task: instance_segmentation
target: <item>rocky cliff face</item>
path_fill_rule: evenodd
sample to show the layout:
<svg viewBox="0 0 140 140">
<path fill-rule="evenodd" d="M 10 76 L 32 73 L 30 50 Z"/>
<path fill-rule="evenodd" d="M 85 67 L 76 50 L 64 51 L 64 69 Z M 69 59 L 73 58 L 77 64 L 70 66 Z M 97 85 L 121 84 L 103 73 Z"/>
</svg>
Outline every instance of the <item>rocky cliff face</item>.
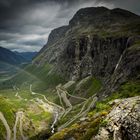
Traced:
<svg viewBox="0 0 140 140">
<path fill-rule="evenodd" d="M 123 37 L 115 38 L 112 37 L 102 38 L 98 36 L 89 36 L 87 37 L 82 37 L 78 39 L 80 40 L 73 40 L 69 43 L 67 48 L 65 49 L 62 57 L 61 60 L 65 58 L 66 61 L 64 63 L 68 71 L 69 74 L 70 72 L 70 78 L 74 80 L 75 79 L 81 79 L 87 76 L 91 75 L 102 78 L 110 76 L 112 74 L 119 59 L 124 50 L 125 50 L 127 41 L 127 37 Z"/>
<path fill-rule="evenodd" d="M 69 80 L 78 80 L 90 76 L 98 77 L 104 84 L 111 80 L 115 86 L 116 81 L 124 82 L 128 78 L 136 76 L 139 68 L 139 47 L 140 17 L 132 13 L 125 10 L 120 9 L 116 9 L 110 10 L 106 8 L 102 7 L 96 8 L 87 8 L 79 10 L 74 16 L 70 22 L 68 26 L 61 27 L 57 29 L 53 30 L 49 37 L 48 43 L 43 47 L 38 56 L 33 63 L 37 65 L 43 65 L 46 63 L 50 63 L 55 66 L 54 70 L 65 77 Z M 133 45 L 138 44 L 135 46 Z"/>
<path fill-rule="evenodd" d="M 113 73 L 111 78 L 111 82 L 112 82 L 114 86 L 118 84 L 118 83 L 122 83 L 128 80 L 133 79 L 131 80 L 137 79 L 137 81 L 140 77 L 139 76 L 140 64 L 139 66 L 140 62 L 140 44 L 138 43 L 140 39 L 140 36 L 136 36 L 138 37 L 132 37 L 128 38 L 127 45 L 125 49 L 121 55 L 116 65 Z"/>
<path fill-rule="evenodd" d="M 140 138 L 140 126 L 139 122 L 140 116 L 140 97 L 138 96 L 136 97 L 120 100 L 115 100 L 115 101 L 111 103 L 113 103 L 115 104 L 114 107 L 111 112 L 107 115 L 106 120 L 107 123 L 106 128 L 100 128 L 99 133 L 98 135 L 92 138 L 92 140 L 109 140 L 109 139 L 111 136 L 113 140 L 139 140 Z"/>
</svg>

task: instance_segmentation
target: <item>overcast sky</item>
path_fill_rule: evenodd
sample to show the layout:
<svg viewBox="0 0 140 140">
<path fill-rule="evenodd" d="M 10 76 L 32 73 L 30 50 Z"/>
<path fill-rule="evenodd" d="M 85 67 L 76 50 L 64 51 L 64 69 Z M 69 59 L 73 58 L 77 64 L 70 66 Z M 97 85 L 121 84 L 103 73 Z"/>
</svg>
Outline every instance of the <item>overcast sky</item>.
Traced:
<svg viewBox="0 0 140 140">
<path fill-rule="evenodd" d="M 52 29 L 53 29 L 60 26 L 68 24 L 68 22 L 73 16 L 78 9 L 85 7 L 100 6 L 104 6 L 112 9 L 113 8 L 117 7 L 129 10 L 135 13 L 140 15 L 140 0 L 0 0 L 0 46 L 7 48 L 14 51 L 25 51 L 23 52 L 30 51 L 39 51 L 44 44 L 46 44 L 48 36 Z"/>
</svg>

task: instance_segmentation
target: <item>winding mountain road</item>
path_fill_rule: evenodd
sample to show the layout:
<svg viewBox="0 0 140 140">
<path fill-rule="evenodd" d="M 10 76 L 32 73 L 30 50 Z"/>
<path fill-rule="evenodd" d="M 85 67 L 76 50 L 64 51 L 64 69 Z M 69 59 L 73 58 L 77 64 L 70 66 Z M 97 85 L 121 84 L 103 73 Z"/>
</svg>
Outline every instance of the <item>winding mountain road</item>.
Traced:
<svg viewBox="0 0 140 140">
<path fill-rule="evenodd" d="M 38 95 L 43 97 L 46 102 L 50 105 L 55 106 L 55 107 L 61 109 L 59 110 L 64 110 L 64 108 L 48 100 L 45 95 L 33 92 L 32 89 L 32 85 L 30 85 L 30 93 L 33 95 Z"/>
<path fill-rule="evenodd" d="M 11 140 L 11 131 L 9 126 L 2 112 L 0 112 L 0 119 L 5 127 L 7 132 L 6 140 Z"/>
<path fill-rule="evenodd" d="M 77 119 L 81 117 L 83 117 L 88 114 L 87 113 L 90 111 L 91 108 L 94 106 L 97 100 L 97 97 L 92 97 L 92 100 L 89 106 L 88 106 L 88 108 L 85 109 L 86 105 L 90 99 L 90 98 L 84 104 L 81 110 L 77 115 L 75 115 L 74 117 L 58 128 L 58 130 L 64 129 L 63 128 L 67 127 L 69 125 Z M 84 109 L 85 109 L 85 110 Z"/>
<path fill-rule="evenodd" d="M 18 122 L 19 118 L 18 112 L 16 113 L 16 117 L 15 124 L 13 129 L 14 135 L 14 140 L 16 140 L 17 127 Z"/>
<path fill-rule="evenodd" d="M 66 122 L 66 123 L 59 127 L 59 131 L 60 130 L 66 127 L 77 119 L 86 115 L 87 115 L 87 114 L 94 105 L 96 103 L 97 99 L 97 98 L 98 97 L 94 96 L 88 99 L 80 97 L 75 96 L 68 93 L 66 89 L 60 84 L 57 86 L 56 85 L 56 89 L 60 102 L 60 104 L 63 106 L 60 106 L 54 103 L 49 101 L 46 97 L 47 96 L 37 93 L 33 92 L 32 89 L 32 85 L 30 85 L 30 93 L 33 95 L 39 95 L 43 97 L 46 102 L 43 102 L 41 99 L 42 104 L 46 105 L 44 104 L 48 103 L 46 104 L 51 105 L 54 107 L 54 120 L 51 126 L 51 132 L 54 133 L 54 127 L 58 119 L 59 120 L 61 118 L 66 116 L 73 108 L 73 106 L 67 96 L 78 99 L 83 100 L 85 101 L 81 103 L 84 103 L 79 113 L 77 114 L 72 118 Z M 90 103 L 86 109 L 86 105 L 89 103 L 90 101 Z M 58 108 L 60 109 L 58 112 Z M 66 109 L 64 108 L 66 107 Z M 57 108 L 57 112 L 56 110 Z M 65 104 L 65 107 L 64 106 Z"/>
<path fill-rule="evenodd" d="M 24 136 L 23 131 L 23 121 L 24 113 L 22 111 L 18 111 L 16 114 L 16 118 L 15 123 L 13 130 L 14 134 L 14 140 L 16 140 L 17 129 L 18 121 L 19 123 L 19 128 L 21 136 L 23 140 L 27 140 L 27 137 Z"/>
<path fill-rule="evenodd" d="M 23 112 L 19 112 L 20 121 L 19 119 L 20 123 L 19 130 L 20 130 L 21 136 L 23 140 L 27 140 L 28 138 L 24 136 L 23 129 L 23 119 L 24 115 Z"/>
<path fill-rule="evenodd" d="M 55 128 L 54 127 L 56 123 L 60 116 L 64 114 L 65 110 L 64 108 L 54 103 L 49 101 L 46 97 L 47 96 L 37 93 L 33 92 L 32 89 L 32 85 L 30 85 L 30 93 L 33 95 L 38 95 L 43 97 L 44 98 L 44 102 L 42 99 L 36 98 L 35 97 L 36 101 L 34 100 L 33 100 L 37 105 L 41 106 L 44 110 L 45 111 L 51 111 L 49 112 L 54 113 L 54 118 L 53 122 L 51 126 L 51 132 L 54 133 Z M 53 109 L 48 109 L 51 108 Z"/>
<path fill-rule="evenodd" d="M 62 100 L 64 102 L 67 109 L 65 110 L 61 116 L 61 117 L 65 117 L 72 109 L 73 107 L 71 103 L 67 97 L 67 92 L 65 90 L 61 89 L 61 84 L 56 87 L 56 88 L 58 96 L 60 100 L 60 102 L 63 106 Z"/>
<path fill-rule="evenodd" d="M 67 108 L 61 117 L 65 117 L 72 109 L 73 107 L 70 101 L 67 96 L 68 95 L 70 97 L 82 100 L 87 101 L 87 99 L 85 98 L 80 97 L 69 94 L 65 88 L 64 89 L 64 85 L 63 87 L 60 83 L 56 88 L 57 92 L 60 102 L 60 104 L 64 107 L 63 103 L 64 101 L 65 105 Z"/>
</svg>

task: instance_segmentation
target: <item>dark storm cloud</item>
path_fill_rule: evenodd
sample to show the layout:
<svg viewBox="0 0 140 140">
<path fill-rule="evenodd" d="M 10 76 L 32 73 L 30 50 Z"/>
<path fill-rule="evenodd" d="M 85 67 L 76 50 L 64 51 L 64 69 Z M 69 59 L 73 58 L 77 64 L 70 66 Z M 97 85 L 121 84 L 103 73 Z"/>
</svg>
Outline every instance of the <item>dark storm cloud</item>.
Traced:
<svg viewBox="0 0 140 140">
<path fill-rule="evenodd" d="M 129 10 L 139 15 L 140 15 L 140 0 L 98 0 L 100 1 L 104 2 L 103 1 L 106 3 L 107 1 L 107 3 L 111 3 L 115 6 L 113 7 L 117 7 Z"/>
<path fill-rule="evenodd" d="M 0 46 L 2 46 L 8 48 L 12 50 L 25 51 L 32 51 L 39 50 L 47 41 L 48 36 L 51 30 L 57 27 L 67 24 L 70 19 L 78 9 L 85 7 L 98 6 L 105 6 L 109 8 L 119 7 L 130 10 L 137 13 L 138 14 L 140 13 L 139 4 L 140 6 L 140 1 L 138 0 L 0 0 Z"/>
</svg>

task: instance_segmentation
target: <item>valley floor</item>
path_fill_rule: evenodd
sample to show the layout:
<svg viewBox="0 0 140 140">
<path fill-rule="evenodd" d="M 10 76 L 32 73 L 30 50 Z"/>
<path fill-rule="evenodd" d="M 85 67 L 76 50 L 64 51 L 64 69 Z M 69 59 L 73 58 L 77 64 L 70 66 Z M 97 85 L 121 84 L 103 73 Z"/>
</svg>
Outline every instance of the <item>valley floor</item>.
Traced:
<svg viewBox="0 0 140 140">
<path fill-rule="evenodd" d="M 70 137 L 76 137 L 74 130 L 75 130 L 79 138 L 82 137 L 86 137 L 86 135 L 90 135 L 89 137 L 94 134 L 98 130 L 100 125 L 107 125 L 105 118 L 112 108 L 112 104 L 109 103 L 115 99 L 128 98 L 126 97 L 138 96 L 140 92 L 139 86 L 139 82 L 133 82 L 127 83 L 121 87 L 121 90 L 113 94 L 104 101 L 99 102 L 96 94 L 94 94 L 90 97 L 83 97 L 68 93 L 70 92 L 69 88 L 74 86 L 75 82 L 70 81 L 64 85 L 60 84 L 56 86 L 55 91 L 51 91 L 50 94 L 40 93 L 33 91 L 33 84 L 26 84 L 25 88 L 21 87 L 13 86 L 13 89 L 0 90 L 0 117 L 1 121 L 0 126 L 0 137 L 7 140 L 25 140 L 29 139 L 34 140 L 44 140 L 44 134 L 48 138 L 50 137 L 50 140 L 63 140 L 67 135 L 70 131 Z M 74 90 L 76 90 L 79 85 L 81 90 L 83 84 L 86 85 L 87 80 L 83 80 L 78 83 Z M 81 130 L 83 122 L 88 123 L 85 125 L 84 136 L 81 131 L 77 132 L 78 127 Z M 88 125 L 94 124 L 97 118 L 99 122 L 94 126 L 88 127 Z M 79 100 L 80 102 L 75 104 L 73 99 Z M 91 131 L 91 134 L 86 134 L 86 131 Z M 82 122 L 80 126 L 78 122 Z M 57 129 L 60 132 L 56 133 Z M 96 117 L 96 119 L 92 119 Z M 49 136 L 53 135 L 52 137 Z M 81 83 L 81 85 L 78 84 Z"/>
</svg>

